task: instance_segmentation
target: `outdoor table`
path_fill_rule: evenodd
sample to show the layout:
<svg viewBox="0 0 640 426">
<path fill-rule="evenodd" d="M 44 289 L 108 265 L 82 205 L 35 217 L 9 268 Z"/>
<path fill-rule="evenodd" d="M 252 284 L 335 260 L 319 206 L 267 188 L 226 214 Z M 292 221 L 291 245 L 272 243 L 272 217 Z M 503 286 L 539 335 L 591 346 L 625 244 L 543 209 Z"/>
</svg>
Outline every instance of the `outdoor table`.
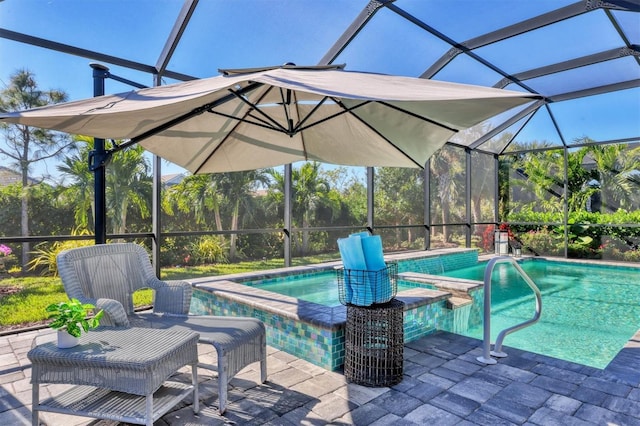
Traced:
<svg viewBox="0 0 640 426">
<path fill-rule="evenodd" d="M 349 382 L 371 387 L 392 386 L 401 382 L 403 377 L 403 354 L 404 338 L 403 321 L 404 303 L 394 298 L 390 302 L 368 306 L 347 305 L 347 320 L 345 330 L 345 352 L 344 375 Z"/>
<path fill-rule="evenodd" d="M 33 425 L 39 425 L 39 411 L 62 413 L 141 424 L 151 425 L 180 401 L 193 391 L 193 412 L 198 413 L 197 364 L 198 360 L 197 345 L 199 334 L 192 332 L 142 328 L 100 328 L 81 335 L 79 346 L 67 349 L 59 349 L 54 341 L 35 346 L 26 354 L 32 364 Z M 76 385 L 60 395 L 49 398 L 41 402 L 39 398 L 39 386 L 44 383 L 72 384 Z M 192 384 L 180 383 L 166 380 L 184 365 L 191 365 Z"/>
</svg>

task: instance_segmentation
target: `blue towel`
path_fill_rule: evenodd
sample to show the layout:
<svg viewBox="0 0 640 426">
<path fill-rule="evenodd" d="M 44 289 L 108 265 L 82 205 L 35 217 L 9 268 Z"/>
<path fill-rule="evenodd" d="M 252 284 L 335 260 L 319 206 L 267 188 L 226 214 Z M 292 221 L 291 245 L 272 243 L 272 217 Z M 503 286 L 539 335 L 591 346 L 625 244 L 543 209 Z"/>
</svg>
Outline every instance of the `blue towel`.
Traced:
<svg viewBox="0 0 640 426">
<path fill-rule="evenodd" d="M 363 231 L 361 232 L 350 234 L 350 237 L 359 236 L 362 238 L 366 238 L 370 236 L 369 232 L 367 231 Z"/>
<path fill-rule="evenodd" d="M 374 235 L 363 238 L 361 237 L 362 248 L 366 264 L 366 269 L 372 271 L 378 271 L 387 267 L 384 258 L 382 243 L 380 235 Z"/>
<path fill-rule="evenodd" d="M 381 238 L 378 234 L 361 239 L 362 246 L 369 277 L 369 283 L 372 293 L 373 303 L 385 303 L 391 300 L 392 296 L 391 284 L 384 258 L 383 248 Z"/>
<path fill-rule="evenodd" d="M 351 234 L 348 238 L 338 239 L 338 245 L 343 263 L 344 269 L 345 299 L 346 303 L 362 306 L 369 306 L 374 303 L 386 303 L 392 298 L 390 281 L 384 257 L 381 236 L 371 236 L 366 232 Z"/>
<path fill-rule="evenodd" d="M 338 245 L 344 268 L 345 301 L 348 303 L 363 306 L 370 306 L 373 302 L 369 280 L 365 272 L 367 267 L 364 255 L 360 236 L 353 236 L 348 238 L 338 239 Z"/>
</svg>

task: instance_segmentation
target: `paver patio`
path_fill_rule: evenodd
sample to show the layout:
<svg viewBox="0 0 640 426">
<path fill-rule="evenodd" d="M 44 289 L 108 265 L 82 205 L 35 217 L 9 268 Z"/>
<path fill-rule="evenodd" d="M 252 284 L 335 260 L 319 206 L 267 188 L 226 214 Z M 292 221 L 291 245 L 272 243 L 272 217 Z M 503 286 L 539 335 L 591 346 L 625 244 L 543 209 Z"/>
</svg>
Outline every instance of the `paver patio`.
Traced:
<svg viewBox="0 0 640 426">
<path fill-rule="evenodd" d="M 405 345 L 404 354 L 404 380 L 394 387 L 370 388 L 348 383 L 340 372 L 330 372 L 284 352 L 269 348 L 267 383 L 258 385 L 259 363 L 251 364 L 231 382 L 227 412 L 222 417 L 217 414 L 217 379 L 204 369 L 200 371 L 201 412 L 194 416 L 188 401 L 179 405 L 155 424 L 160 425 L 373 425 L 513 425 L 640 425 L 640 336 L 636 335 L 605 371 L 506 347 L 507 356 L 496 365 L 485 366 L 475 360 L 481 353 L 481 341 L 445 332 L 438 332 Z M 44 329 L 0 337 L 0 425 L 26 425 L 31 423 L 31 370 L 26 354 L 36 337 L 40 340 L 52 338 L 51 331 Z M 41 421 L 50 426 L 101 425 L 115 426 L 117 422 L 41 412 Z M 65 385 L 42 386 L 42 397 L 60 392 Z M 200 357 L 214 357 L 213 351 L 202 345 Z M 178 379 L 190 381 L 189 370 L 185 368 L 179 372 Z"/>
</svg>

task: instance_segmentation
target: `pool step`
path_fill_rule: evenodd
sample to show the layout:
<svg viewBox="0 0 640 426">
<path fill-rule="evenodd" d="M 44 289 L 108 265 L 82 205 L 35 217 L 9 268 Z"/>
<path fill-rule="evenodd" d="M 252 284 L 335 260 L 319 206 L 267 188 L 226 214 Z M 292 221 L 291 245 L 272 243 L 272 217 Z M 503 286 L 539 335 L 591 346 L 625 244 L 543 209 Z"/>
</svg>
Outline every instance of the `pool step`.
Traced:
<svg viewBox="0 0 640 426">
<path fill-rule="evenodd" d="M 398 274 L 398 278 L 402 280 L 410 281 L 428 284 L 432 285 L 443 291 L 451 293 L 452 296 L 463 299 L 471 299 L 470 292 L 482 288 L 483 284 L 481 281 L 471 280 L 459 278 L 454 278 L 437 275 L 427 274 L 415 272 L 403 272 Z"/>
<path fill-rule="evenodd" d="M 465 306 L 471 305 L 473 302 L 473 300 L 469 298 L 465 298 L 452 296 L 447 301 L 447 308 L 451 310 L 453 310 L 461 308 Z"/>
</svg>

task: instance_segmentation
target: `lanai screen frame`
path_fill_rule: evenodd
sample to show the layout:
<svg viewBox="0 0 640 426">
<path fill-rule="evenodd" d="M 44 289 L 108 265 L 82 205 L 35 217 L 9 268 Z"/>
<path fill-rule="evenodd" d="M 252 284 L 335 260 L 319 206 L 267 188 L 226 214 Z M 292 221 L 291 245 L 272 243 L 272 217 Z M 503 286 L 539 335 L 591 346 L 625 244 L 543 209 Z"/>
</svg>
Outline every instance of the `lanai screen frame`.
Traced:
<svg viewBox="0 0 640 426">
<path fill-rule="evenodd" d="M 451 46 L 450 50 L 425 70 L 419 77 L 432 78 L 456 57 L 466 55 L 502 76 L 493 87 L 505 87 L 510 84 L 530 93 L 538 93 L 527 85 L 527 80 L 625 56 L 632 57 L 640 67 L 640 47 L 632 44 L 612 14 L 612 10 L 640 12 L 640 3 L 634 0 L 612 0 L 606 3 L 586 1 L 580 1 L 462 42 L 454 40 L 400 7 L 392 0 L 371 0 L 318 62 L 320 66 L 333 63 L 381 9 L 385 9 L 395 14 Z M 587 13 L 596 9 L 603 9 L 626 45 L 611 50 L 513 74 L 509 74 L 477 54 L 475 50 L 487 45 Z M 171 31 L 155 64 L 149 65 L 28 35 L 0 29 L 0 37 L 67 54 L 83 57 L 90 60 L 149 73 L 154 76 L 154 85 L 160 85 L 163 77 L 186 81 L 197 77 L 167 69 L 172 56 L 189 24 L 198 4 L 199 0 L 185 0 Z M 505 147 L 501 152 L 484 151 L 483 144 L 519 120 L 541 108 L 545 108 L 556 124 L 549 107 L 549 103 L 640 87 L 640 78 L 582 90 L 550 96 L 515 115 L 468 145 L 449 142 L 451 146 L 464 150 L 467 161 L 467 172 L 470 172 L 471 152 L 480 152 L 494 157 L 496 182 L 495 193 L 498 194 L 498 163 L 500 156 L 509 154 Z M 162 232 L 160 200 L 161 180 L 161 158 L 153 156 L 152 232 L 141 236 L 151 238 L 154 263 L 158 272 L 160 267 L 159 256 L 162 237 L 168 234 Z M 298 230 L 292 227 L 291 208 L 291 165 L 285 165 L 286 191 L 283 235 L 284 239 L 285 266 L 291 266 L 291 233 Z M 424 170 L 425 193 L 424 249 L 430 249 L 430 231 L 433 224 L 430 216 L 429 163 Z M 367 228 L 373 232 L 376 228 L 373 196 L 374 169 L 367 168 L 367 184 L 368 203 Z M 466 227 L 466 245 L 470 247 L 472 224 L 470 217 L 470 173 L 466 174 L 467 181 L 465 198 L 467 211 L 465 223 L 452 224 Z M 597 144 L 626 143 L 640 140 L 640 134 L 635 138 L 620 140 L 601 141 Z M 566 151 L 577 146 L 562 139 L 562 146 L 547 149 L 562 149 Z M 0 238 L 0 241 L 19 242 L 30 241 L 29 237 L 17 238 Z M 100 242 L 118 236 L 107 236 L 105 230 L 101 236 L 96 231 L 96 240 Z M 495 225 L 499 225 L 498 200 L 496 196 L 494 208 Z M 103 69 L 104 73 L 99 78 L 119 78 Z M 565 257 L 567 236 L 567 211 L 565 206 Z M 566 195 L 566 166 L 564 191 Z M 37 238 L 41 241 L 48 238 Z"/>
</svg>

